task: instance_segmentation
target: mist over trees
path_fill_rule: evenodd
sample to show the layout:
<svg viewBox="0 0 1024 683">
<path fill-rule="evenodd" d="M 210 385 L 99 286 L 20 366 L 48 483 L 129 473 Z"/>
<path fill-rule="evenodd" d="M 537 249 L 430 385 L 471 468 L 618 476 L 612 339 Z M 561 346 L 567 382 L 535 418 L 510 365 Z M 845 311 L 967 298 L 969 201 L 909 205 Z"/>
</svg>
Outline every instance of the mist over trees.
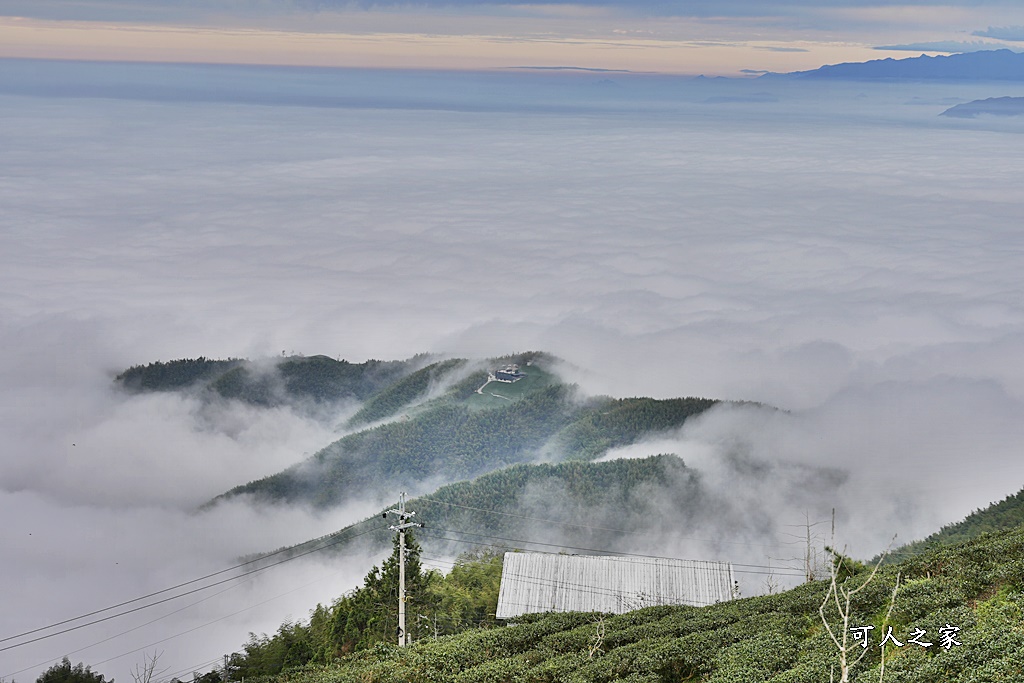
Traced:
<svg viewBox="0 0 1024 683">
<path fill-rule="evenodd" d="M 321 355 L 308 357 L 292 356 L 258 362 L 241 359 L 214 360 L 203 357 L 150 363 L 131 367 L 116 376 L 115 381 L 130 392 L 171 391 L 189 388 L 202 390 L 221 398 L 238 400 L 255 406 L 266 407 L 287 404 L 302 408 L 303 402 L 328 403 L 350 400 L 364 400 L 419 367 L 426 357 L 420 356 L 403 361 L 385 361 L 371 360 L 361 363 L 354 363 Z"/>
<path fill-rule="evenodd" d="M 511 361 L 531 364 L 525 378 L 513 384 L 492 383 L 482 390 L 488 378 L 485 369 L 465 373 L 471 362 L 463 358 L 439 361 L 413 371 L 416 360 L 382 363 L 374 361 L 358 368 L 322 358 L 286 361 L 257 377 L 246 364 L 231 368 L 209 383 L 210 390 L 258 405 L 270 405 L 272 400 L 297 403 L 315 394 L 321 402 L 357 395 L 348 380 L 355 381 L 365 403 L 346 425 L 357 430 L 322 449 L 307 460 L 274 475 L 234 487 L 210 503 L 246 495 L 263 502 L 305 503 L 324 509 L 365 493 L 385 494 L 404 488 L 420 493 L 423 480 L 439 484 L 465 480 L 509 465 L 536 460 L 596 459 L 613 447 L 628 445 L 649 435 L 681 427 L 688 419 L 718 404 L 714 399 L 692 398 L 674 399 L 583 397 L 576 387 L 560 382 L 548 366 L 555 360 L 538 352 L 487 360 L 492 368 Z M 346 381 L 334 385 L 324 378 L 323 368 L 333 368 L 331 377 L 344 376 Z M 359 427 L 390 416 L 392 421 L 371 428 Z M 275 382 L 284 384 L 284 392 L 275 394 Z"/>
</svg>

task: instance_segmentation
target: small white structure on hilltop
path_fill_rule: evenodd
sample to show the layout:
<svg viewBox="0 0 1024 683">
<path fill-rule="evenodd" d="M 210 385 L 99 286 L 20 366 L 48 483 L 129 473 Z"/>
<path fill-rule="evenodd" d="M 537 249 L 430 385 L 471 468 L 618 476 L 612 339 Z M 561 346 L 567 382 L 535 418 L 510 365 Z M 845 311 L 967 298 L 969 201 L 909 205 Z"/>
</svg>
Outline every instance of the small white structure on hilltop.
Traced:
<svg viewBox="0 0 1024 683">
<path fill-rule="evenodd" d="M 649 606 L 668 605 L 702 606 L 734 599 L 735 581 L 731 564 L 727 562 L 681 560 L 650 557 L 616 556 L 587 556 L 524 552 L 507 552 L 504 556 L 496 618 L 509 619 L 530 613 L 582 611 L 619 614 Z"/>
<path fill-rule="evenodd" d="M 513 383 L 526 377 L 525 373 L 520 372 L 518 364 L 509 364 L 502 369 L 489 373 L 489 381 L 495 381 L 507 383 Z"/>
</svg>

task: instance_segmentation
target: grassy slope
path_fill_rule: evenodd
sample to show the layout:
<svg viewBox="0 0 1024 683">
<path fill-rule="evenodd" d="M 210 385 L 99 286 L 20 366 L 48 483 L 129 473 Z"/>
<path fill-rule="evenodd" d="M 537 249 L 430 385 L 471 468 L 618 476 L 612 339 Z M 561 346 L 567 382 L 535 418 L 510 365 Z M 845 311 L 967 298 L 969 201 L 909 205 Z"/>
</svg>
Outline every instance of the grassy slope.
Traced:
<svg viewBox="0 0 1024 683">
<path fill-rule="evenodd" d="M 519 682 L 706 681 L 713 683 L 820 683 L 828 680 L 838 657 L 817 613 L 828 585 L 818 581 L 781 594 L 744 599 L 707 607 L 656 607 L 612 617 L 578 613 L 541 615 L 513 627 L 471 631 L 433 641 L 423 641 L 403 650 L 388 645 L 350 656 L 331 666 L 293 671 L 274 679 L 282 683 L 416 683 L 432 681 L 463 683 Z M 910 683 L 1024 681 L 1024 528 L 983 536 L 966 544 L 935 549 L 897 565 L 885 566 L 857 599 L 851 625 L 875 625 L 867 657 L 853 669 L 851 680 L 860 683 L 879 680 L 879 643 L 888 624 L 904 646 L 887 648 L 884 680 Z M 938 645 L 940 627 L 958 626 L 960 645 L 945 649 Z M 933 646 L 927 649 L 907 642 L 913 629 L 924 629 Z M 884 620 L 898 571 L 902 579 L 890 620 Z"/>
</svg>

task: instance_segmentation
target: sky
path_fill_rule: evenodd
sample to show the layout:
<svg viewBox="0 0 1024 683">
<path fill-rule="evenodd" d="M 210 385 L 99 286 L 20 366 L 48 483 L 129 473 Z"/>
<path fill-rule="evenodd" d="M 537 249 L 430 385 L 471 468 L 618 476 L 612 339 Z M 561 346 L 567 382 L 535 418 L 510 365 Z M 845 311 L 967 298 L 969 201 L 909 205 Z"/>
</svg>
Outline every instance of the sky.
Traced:
<svg viewBox="0 0 1024 683">
<path fill-rule="evenodd" d="M 799 0 L 774 4 L 741 0 L 531 2 L 472 0 L 409 2 L 347 2 L 324 0 L 4 0 L 0 5 L 0 56 L 7 57 L 334 66 L 376 68 L 488 69 L 524 66 L 570 66 L 698 75 L 739 75 L 745 69 L 788 71 L 816 68 L 824 64 L 908 55 L 907 51 L 932 54 L 1007 47 L 1020 49 L 1024 31 L 1024 9 L 1010 0 L 924 0 L 864 2 L 845 0 L 814 2 Z"/>
<path fill-rule="evenodd" d="M 873 48 L 939 41 L 1017 43 L 1024 21 L 1012 4 L 791 5 L 765 16 L 743 3 L 693 4 L 685 14 L 664 5 L 319 5 L 60 2 L 0 2 L 0 52 L 0 91 L 0 519 L 0 639 L 222 569 L 244 556 L 324 534 L 380 508 L 386 501 L 356 500 L 328 513 L 235 504 L 200 514 L 195 507 L 231 486 L 277 471 L 336 439 L 349 405 L 326 423 L 285 408 L 266 412 L 228 404 L 211 413 L 188 396 L 125 397 L 112 386 L 114 374 L 134 364 L 194 356 L 264 358 L 295 353 L 392 360 L 423 352 L 478 357 L 541 349 L 565 358 L 564 375 L 590 393 L 759 401 L 782 410 L 724 409 L 610 458 L 676 451 L 737 506 L 799 525 L 805 514 L 775 488 L 737 487 L 721 456 L 729 453 L 779 465 L 838 467 L 849 474 L 834 501 L 842 541 L 860 558 L 880 552 L 894 535 L 911 541 L 1020 489 L 1024 474 L 1018 455 L 1024 414 L 1024 333 L 1020 120 L 941 118 L 943 109 L 972 99 L 1024 94 L 1015 84 L 790 84 L 767 80 L 694 80 L 673 74 L 755 72 L 890 54 Z M 351 555 L 337 561 L 299 561 L 188 608 L 180 604 L 0 653 L 0 678 L 30 681 L 64 653 L 122 682 L 146 652 L 162 651 L 169 675 L 209 670 L 222 654 L 355 586 L 378 556 Z M 465 66 L 574 66 L 607 71 L 503 69 L 466 70 Z M 655 34 L 614 43 L 616 27 Z M 295 64 L 390 67 L 327 69 Z"/>
</svg>

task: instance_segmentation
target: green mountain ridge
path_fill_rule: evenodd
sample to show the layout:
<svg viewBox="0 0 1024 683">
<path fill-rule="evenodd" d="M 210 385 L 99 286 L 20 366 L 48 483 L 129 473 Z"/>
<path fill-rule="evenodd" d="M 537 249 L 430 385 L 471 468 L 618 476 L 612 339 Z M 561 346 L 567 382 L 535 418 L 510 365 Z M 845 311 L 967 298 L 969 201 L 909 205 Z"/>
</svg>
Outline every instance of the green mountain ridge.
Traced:
<svg viewBox="0 0 1024 683">
<path fill-rule="evenodd" d="M 782 531 L 767 515 L 767 508 L 752 515 L 751 509 L 734 503 L 728 493 L 707 485 L 700 474 L 676 455 L 662 454 L 639 458 L 595 462 L 574 460 L 552 463 L 521 463 L 466 481 L 453 483 L 408 501 L 407 508 L 417 512 L 416 520 L 427 525 L 418 532 L 423 546 L 431 555 L 452 557 L 477 548 L 524 549 L 555 552 L 663 554 L 681 539 L 697 540 L 707 559 L 724 559 L 746 550 L 746 543 L 767 544 Z M 794 510 L 813 503 L 817 495 L 834 493 L 846 480 L 840 471 L 796 465 L 774 464 L 751 469 L 743 461 L 734 466 L 735 475 L 744 486 L 777 476 L 792 483 L 791 500 Z M 346 554 L 358 550 L 378 553 L 391 546 L 393 535 L 378 513 L 329 535 L 274 552 L 273 561 L 310 552 Z"/>
<path fill-rule="evenodd" d="M 600 462 L 573 461 L 542 464 L 521 463 L 474 479 L 446 485 L 428 494 L 410 499 L 407 504 L 428 527 L 421 531 L 423 544 L 431 553 L 457 555 L 478 546 L 503 546 L 498 537 L 514 537 L 528 531 L 535 532 L 533 540 L 540 544 L 565 540 L 570 535 L 576 544 L 595 543 L 610 545 L 649 526 L 650 517 L 666 490 L 673 491 L 671 512 L 685 512 L 695 518 L 700 512 L 700 503 L 704 498 L 696 472 L 685 467 L 681 459 L 673 455 L 657 455 L 646 458 Z M 332 553 L 347 553 L 353 545 L 345 540 L 359 538 L 358 547 L 382 549 L 390 546 L 393 536 L 379 513 L 331 534 L 284 550 L 285 555 L 303 553 L 319 548 L 329 548 Z M 536 520 L 556 517 L 557 521 L 538 528 Z M 602 532 L 616 530 L 611 536 Z"/>
<path fill-rule="evenodd" d="M 1007 530 L 1024 525 L 1024 488 L 1020 491 L 984 508 L 976 510 L 961 521 L 944 526 L 938 531 L 921 540 L 904 545 L 892 551 L 885 560 L 892 562 L 920 554 L 941 546 L 955 544 L 976 538 L 985 533 Z"/>
<path fill-rule="evenodd" d="M 358 364 L 321 355 L 297 356 L 255 362 L 243 359 L 213 360 L 204 358 L 161 361 L 131 367 L 116 376 L 114 381 L 130 393 L 196 390 L 204 396 L 238 400 L 255 406 L 268 407 L 288 404 L 300 408 L 305 401 L 321 404 L 350 400 L 364 401 L 388 386 L 425 365 L 429 357 L 424 355 L 401 361 L 385 361 L 371 360 Z"/>
<path fill-rule="evenodd" d="M 322 509 L 339 504 L 354 496 L 383 495 L 404 489 L 420 492 L 425 480 L 437 485 L 465 480 L 515 464 L 539 460 L 595 459 L 614 447 L 632 444 L 643 438 L 681 427 L 687 419 L 716 405 L 716 400 L 695 398 L 659 400 L 647 398 L 618 399 L 582 396 L 577 388 L 560 382 L 547 366 L 552 359 L 537 353 L 489 360 L 491 366 L 518 360 L 527 371 L 525 378 L 514 383 L 488 382 L 487 371 L 471 371 L 470 360 L 453 359 L 430 364 L 380 389 L 350 421 L 350 425 L 401 415 L 396 419 L 356 431 L 323 448 L 312 457 L 281 472 L 235 487 L 213 500 L 210 504 L 246 494 L 259 502 L 309 504 Z M 436 388 L 440 394 L 429 399 Z"/>
<path fill-rule="evenodd" d="M 491 554 L 479 568 L 461 560 L 455 596 L 444 592 L 444 582 L 417 598 L 419 612 L 461 614 L 473 604 L 477 621 L 448 620 L 440 634 L 459 634 L 433 641 L 418 623 L 419 649 L 401 651 L 387 643 L 386 628 L 359 649 L 373 651 L 337 658 L 328 651 L 360 633 L 345 635 L 287 623 L 277 635 L 251 640 L 237 660 L 248 676 L 285 672 L 265 680 L 285 683 L 420 680 L 514 681 L 816 681 L 832 673 L 838 661 L 816 613 L 828 585 L 818 581 L 783 593 L 699 608 L 657 607 L 618 616 L 587 614 L 536 615 L 523 618 L 515 629 L 479 630 L 496 624 L 479 616 L 483 602 L 496 600 Z M 657 545 L 679 531 L 674 525 L 662 539 L 651 538 L 651 514 L 700 527 L 701 515 L 718 515 L 713 498 L 703 488 L 700 475 L 675 456 L 661 455 L 642 459 L 515 466 L 474 480 L 450 485 L 408 503 L 428 525 L 418 533 L 429 554 L 462 552 L 467 548 L 554 550 L 529 546 L 550 544 L 575 552 L 626 551 L 638 532 Z M 903 648 L 919 627 L 933 634 L 952 623 L 965 632 L 961 645 L 982 651 L 889 651 L 884 681 L 1017 681 L 1021 675 L 1024 596 L 1024 526 L 995 533 L 981 532 L 978 538 L 915 551 L 914 557 L 883 568 L 876 582 L 855 604 L 854 623 L 870 625 L 878 636 L 891 624 Z M 314 609 L 314 620 L 326 616 L 369 624 L 395 623 L 390 601 L 360 599 Z M 1023 495 L 1017 494 L 967 517 L 973 530 L 987 516 L 1009 525 Z M 852 681 L 878 681 L 880 662 L 875 654 L 853 670 Z M 311 638 L 338 643 L 303 661 L 294 659 Z M 897 572 L 902 576 L 892 616 L 882 618 Z M 459 583 L 465 573 L 490 572 L 490 579 L 469 588 Z M 393 540 L 391 533 L 379 528 L 373 540 L 380 549 Z M 520 628 L 540 624 L 527 640 L 519 640 Z M 532 489 L 534 508 L 524 508 L 522 492 Z M 572 501 L 543 511 L 535 502 Z M 482 644 L 491 655 L 484 659 L 471 651 Z M 379 518 L 371 518 L 346 530 L 351 533 Z M 651 497 L 658 490 L 672 493 L 666 498 Z M 539 519 L 541 515 L 558 516 L 558 521 Z M 285 671 L 288 656 L 296 670 Z M 602 665 L 593 660 L 611 654 Z"/>
</svg>

